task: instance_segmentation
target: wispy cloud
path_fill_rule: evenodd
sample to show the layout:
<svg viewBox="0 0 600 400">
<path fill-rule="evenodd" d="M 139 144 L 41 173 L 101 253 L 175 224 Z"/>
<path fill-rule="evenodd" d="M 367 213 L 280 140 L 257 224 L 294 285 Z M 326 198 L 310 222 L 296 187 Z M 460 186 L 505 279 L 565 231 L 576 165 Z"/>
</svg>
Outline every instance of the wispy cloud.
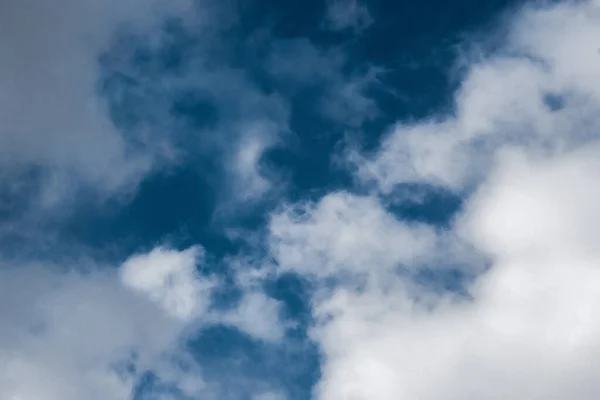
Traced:
<svg viewBox="0 0 600 400">
<path fill-rule="evenodd" d="M 373 19 L 366 5 L 361 0 L 327 0 L 327 9 L 325 23 L 330 29 L 335 30 L 351 29 L 356 32 L 360 32 L 368 27 L 373 23 Z"/>
<path fill-rule="evenodd" d="M 316 111 L 337 124 L 353 128 L 360 128 L 364 122 L 376 118 L 379 114 L 379 110 L 374 99 L 368 95 L 368 90 L 379 83 L 377 77 L 379 69 L 373 66 L 364 70 L 357 68 L 351 68 L 349 73 L 343 70 L 350 64 L 344 51 L 339 48 L 320 48 L 307 39 L 301 39 L 281 40 L 275 43 L 267 62 L 267 70 L 285 87 L 291 84 L 294 89 L 306 87 L 313 88 L 319 88 L 323 93 L 315 105 Z"/>
</svg>

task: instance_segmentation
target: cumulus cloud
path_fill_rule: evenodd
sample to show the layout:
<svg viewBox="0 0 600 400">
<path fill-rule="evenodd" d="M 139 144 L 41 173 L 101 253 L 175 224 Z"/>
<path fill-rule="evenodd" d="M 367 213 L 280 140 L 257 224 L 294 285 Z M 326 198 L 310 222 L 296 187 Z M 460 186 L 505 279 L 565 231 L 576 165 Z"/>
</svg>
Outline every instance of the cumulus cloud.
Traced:
<svg viewBox="0 0 600 400">
<path fill-rule="evenodd" d="M 410 123 L 399 122 L 373 154 L 354 153 L 351 158 L 358 182 L 375 189 L 370 193 L 332 192 L 315 202 L 279 207 L 270 217 L 266 242 L 270 255 L 265 268 L 241 272 L 242 300 L 237 308 L 218 315 L 211 308 L 211 296 L 219 282 L 197 270 L 204 262 L 200 246 L 180 251 L 161 247 L 129 258 L 118 268 L 55 266 L 2 262 L 0 278 L 0 398 L 29 400 L 130 399 L 148 372 L 176 392 L 198 399 L 219 393 L 184 347 L 190 330 L 215 323 L 231 325 L 264 342 L 278 342 L 286 333 L 279 321 L 280 305 L 259 290 L 262 280 L 273 272 L 301 274 L 316 288 L 310 306 L 316 321 L 310 333 L 322 353 L 321 378 L 313 394 L 318 399 L 508 399 L 595 399 L 599 397 L 600 307 L 598 227 L 600 194 L 596 180 L 600 172 L 600 56 L 595 38 L 600 36 L 600 1 L 589 0 L 523 8 L 513 19 L 503 47 L 471 64 L 455 97 L 452 113 Z M 40 165 L 58 172 L 46 199 L 53 204 L 54 193 L 65 189 L 59 175 L 65 172 L 106 188 L 117 188 L 150 170 L 160 149 L 129 154 L 123 133 L 114 128 L 94 93 L 93 56 L 107 39 L 106 26 L 116 27 L 138 4 L 126 2 L 112 10 L 96 4 L 68 2 L 65 14 L 32 1 L 6 8 L 3 37 L 48 44 L 31 53 L 20 45 L 10 51 L 25 51 L 21 58 L 0 57 L 0 64 L 10 78 L 0 82 L 14 98 L 1 97 L 6 133 L 1 136 L 6 166 Z M 463 196 L 464 206 L 446 229 L 403 220 L 386 206 L 399 184 L 416 183 L 443 187 Z M 259 165 L 261 153 L 275 142 L 274 137 L 259 128 L 232 149 L 230 170 L 249 199 L 271 189 Z M 349 88 L 334 72 L 345 60 L 321 52 L 306 42 L 289 42 L 322 68 L 311 69 L 278 51 L 271 64 L 275 75 L 295 82 L 319 84 L 333 77 L 332 88 Z M 235 121 L 226 127 L 237 130 L 287 115 L 277 100 L 251 91 L 225 115 Z M 465 293 L 441 291 L 413 278 L 425 269 L 441 272 L 445 267 L 460 268 L 477 277 L 465 284 Z M 196 87 L 206 90 L 211 80 L 227 82 L 217 97 L 222 105 L 238 95 L 239 71 L 200 69 Z M 372 112 L 358 82 L 348 98 L 361 101 L 341 114 Z M 58 60 L 45 61 L 51 48 L 70 64 L 85 66 L 67 74 Z M 28 29 L 43 14 L 58 25 L 56 30 Z M 139 23 L 144 26 L 166 11 L 152 5 Z M 30 88 L 27 71 L 41 65 L 41 78 Z M 28 103 L 41 117 L 32 121 L 18 112 Z M 82 22 L 82 15 L 99 13 L 101 28 Z M 279 392 L 265 392 L 263 385 L 255 398 L 283 398 Z M 149 397 L 162 399 L 177 398 L 167 390 Z M 11 191 L 28 191 L 27 186 L 7 185 Z M 48 93 L 64 96 L 53 103 Z M 75 135 L 84 126 L 85 138 Z"/>
<path fill-rule="evenodd" d="M 3 180 L 20 181 L 29 189 L 16 192 L 5 184 L 0 185 L 2 196 L 11 199 L 0 206 L 23 199 L 34 208 L 55 208 L 75 199 L 81 186 L 103 195 L 134 191 L 141 179 L 167 161 L 176 162 L 185 152 L 220 157 L 223 164 L 234 164 L 232 168 L 224 167 L 233 188 L 226 188 L 244 198 L 259 198 L 273 187 L 272 177 L 256 166 L 263 152 L 278 143 L 277 136 L 287 130 L 288 103 L 276 94 L 268 94 L 254 85 L 244 70 L 228 59 L 220 36 L 234 19 L 210 1 L 197 3 L 189 0 L 103 2 L 63 0 L 51 7 L 39 0 L 5 2 L 2 6 L 0 69 L 2 73 L 0 103 L 0 166 Z M 340 57 L 323 54 L 305 43 L 298 46 L 285 42 L 282 47 L 291 47 L 294 58 L 291 73 L 305 85 L 314 78 L 305 74 L 309 69 L 317 71 L 318 84 L 329 81 L 331 85 L 320 109 L 329 117 L 355 126 L 378 113 L 375 104 L 363 91 L 375 81 L 372 73 L 342 77 Z M 192 102 L 190 113 L 206 114 L 207 126 L 193 126 L 185 141 L 183 132 L 190 130 L 179 115 L 173 115 L 173 104 L 184 93 L 207 98 Z M 186 49 L 178 60 L 180 68 L 171 75 L 158 73 L 168 55 L 177 53 L 178 38 Z M 143 109 L 136 118 L 145 120 L 133 129 L 115 120 L 112 102 L 116 102 L 121 114 Z M 266 66 L 268 74 L 279 75 L 281 58 Z M 313 51 L 323 68 L 315 68 L 305 56 Z M 165 33 L 165 20 L 182 25 L 173 32 Z M 362 10 L 361 6 L 347 4 L 343 6 L 331 4 L 332 8 Z M 133 62 L 142 52 L 148 65 L 140 66 Z M 102 78 L 114 74 L 111 88 L 107 89 Z"/>
<path fill-rule="evenodd" d="M 272 177 L 259 166 L 262 153 L 276 143 L 288 120 L 287 102 L 253 85 L 243 68 L 233 66 L 219 50 L 220 22 L 205 17 L 203 5 L 192 1 L 132 0 L 103 2 L 64 0 L 48 5 L 43 0 L 8 1 L 0 6 L 0 176 L 0 210 L 3 221 L 1 240 L 16 233 L 30 244 L 61 232 L 46 232 L 42 215 L 60 216 L 65 205 L 90 189 L 93 199 L 134 192 L 140 181 L 167 161 L 173 161 L 185 151 L 219 158 L 233 194 L 244 200 L 257 199 L 272 189 Z M 198 246 L 182 251 L 159 247 L 147 253 L 133 255 L 117 268 L 91 263 L 82 269 L 76 260 L 60 266 L 27 261 L 31 254 L 19 254 L 22 262 L 2 261 L 0 272 L 0 398 L 30 400 L 131 399 L 148 373 L 177 393 L 197 398 L 201 395 L 210 398 L 212 382 L 205 382 L 200 368 L 184 346 L 189 332 L 210 324 L 226 324 L 245 332 L 250 338 L 274 342 L 282 339 L 286 331 L 278 322 L 280 305 L 257 288 L 243 288 L 243 300 L 238 307 L 221 316 L 211 310 L 211 297 L 219 282 L 199 273 L 203 250 Z M 165 33 L 165 20 L 176 25 L 187 35 L 194 37 L 176 72 L 159 71 L 166 50 L 173 50 L 170 33 Z M 120 120 L 113 103 L 122 114 L 144 110 L 135 117 L 148 118 L 133 128 Z M 169 392 L 148 395 L 157 399 L 177 398 Z M 141 52 L 150 61 L 144 66 L 134 63 Z M 183 98 L 187 102 L 179 114 L 173 104 Z M 173 131 L 196 134 L 184 140 Z M 50 251 L 60 259 L 63 248 Z M 200 114 L 207 119 L 189 121 Z"/>
<path fill-rule="evenodd" d="M 596 365 L 600 319 L 598 312 L 598 247 L 595 242 L 598 213 L 594 205 L 599 194 L 592 183 L 598 172 L 597 154 L 598 146 L 585 150 L 559 159 L 532 161 L 520 156 L 511 157 L 499 164 L 483 186 L 468 202 L 467 209 L 457 223 L 456 231 L 490 257 L 492 266 L 469 287 L 470 301 L 451 295 L 425 302 L 417 302 L 414 288 L 397 278 L 393 291 L 370 290 L 358 292 L 341 288 L 314 309 L 323 322 L 314 330 L 327 356 L 325 374 L 317 390 L 318 398 L 341 399 L 346 397 L 388 399 L 398 398 L 449 399 L 473 396 L 486 399 L 525 398 L 563 399 L 572 397 L 592 399 L 598 396 Z M 427 292 L 418 292 L 418 296 L 428 296 Z"/>
<path fill-rule="evenodd" d="M 82 398 L 119 400 L 131 398 L 141 374 L 151 370 L 177 386 L 180 378 L 185 380 L 188 373 L 169 361 L 169 357 L 175 358 L 179 350 L 182 325 L 171 321 L 166 314 L 152 304 L 121 285 L 114 270 L 80 269 L 66 271 L 58 266 L 21 265 L 17 266 L 3 265 L 0 271 L 2 275 L 2 309 L 0 313 L 3 328 L 0 337 L 0 397 L 8 399 L 53 399 L 78 400 Z M 197 382 L 203 382 L 200 375 Z"/>
<path fill-rule="evenodd" d="M 462 210 L 445 233 L 485 257 L 461 260 L 463 269 L 476 271 L 477 279 L 467 284 L 468 297 L 457 293 L 440 293 L 417 284 L 403 274 L 385 272 L 385 285 L 355 285 L 353 280 L 315 281 L 329 288 L 313 299 L 312 308 L 318 322 L 311 333 L 323 351 L 322 377 L 314 392 L 317 399 L 407 399 L 442 400 L 462 398 L 501 399 L 596 399 L 600 394 L 598 375 L 600 316 L 598 231 L 598 145 L 600 61 L 595 40 L 600 26 L 600 2 L 582 1 L 524 8 L 513 19 L 503 48 L 471 64 L 456 95 L 453 113 L 407 124 L 400 121 L 375 154 L 354 156 L 358 180 L 375 184 L 376 194 L 366 198 L 331 193 L 314 206 L 276 214 L 270 224 L 271 251 L 278 264 L 302 275 L 321 277 L 344 274 L 352 277 L 378 275 L 404 263 L 418 269 L 424 254 L 443 251 L 433 245 L 437 233 L 426 225 L 419 228 L 386 211 L 378 194 L 393 195 L 396 185 L 418 182 L 447 188 L 465 196 Z M 446 259 L 434 260 L 441 268 Z"/>
<path fill-rule="evenodd" d="M 473 63 L 455 98 L 454 114 L 447 116 L 434 116 L 429 121 L 410 124 L 400 122 L 383 144 L 376 157 L 357 160 L 359 175 L 363 180 L 376 180 L 383 191 L 390 192 L 397 183 L 418 181 L 447 186 L 458 191 L 476 183 L 484 177 L 498 151 L 509 145 L 522 147 L 531 152 L 559 152 L 582 145 L 598 135 L 598 90 L 597 86 L 600 58 L 594 38 L 597 34 L 597 3 L 587 1 L 580 4 L 560 3 L 549 8 L 528 8 L 514 18 L 506 44 L 497 52 Z"/>
<path fill-rule="evenodd" d="M 224 324 L 230 325 L 236 327 L 242 331 L 247 333 L 254 337 L 265 341 L 276 342 L 281 340 L 284 336 L 284 327 L 280 322 L 280 304 L 275 300 L 258 291 L 250 291 L 243 296 L 238 307 L 233 311 L 220 316 L 219 321 Z"/>
<path fill-rule="evenodd" d="M 179 146 L 172 152 L 176 158 L 188 163 L 211 167 L 211 175 L 219 176 L 218 192 L 222 208 L 229 214 L 238 202 L 260 200 L 272 191 L 277 176 L 264 169 L 260 162 L 264 152 L 279 144 L 288 132 L 289 107 L 287 100 L 276 91 L 269 92 L 260 86 L 249 71 L 257 67 L 255 59 L 241 66 L 229 50 L 233 43 L 224 31 L 229 28 L 215 9 L 227 6 L 211 3 L 204 12 L 211 17 L 210 23 L 187 24 L 171 21 L 171 29 L 166 29 L 156 38 L 133 34 L 126 39 L 116 40 L 113 47 L 103 55 L 104 74 L 111 77 L 106 95 L 119 109 L 124 121 L 133 121 L 134 132 L 145 134 L 153 141 L 164 141 L 165 136 Z M 253 45 L 237 38 L 233 41 L 245 51 Z M 235 15 L 238 10 L 228 10 L 227 14 Z M 140 51 L 146 59 L 140 63 Z"/>
<path fill-rule="evenodd" d="M 402 264 L 412 263 L 420 258 L 425 259 L 427 252 L 435 248 L 436 240 L 435 231 L 429 227 L 417 224 L 410 226 L 401 223 L 389 213 L 374 198 L 357 196 L 341 192 L 327 195 L 316 204 L 307 204 L 285 209 L 273 215 L 270 225 L 270 247 L 281 268 L 311 275 L 321 279 L 346 272 L 373 274 L 383 270 L 388 271 Z"/>
<path fill-rule="evenodd" d="M 277 338 L 277 334 L 269 330 L 269 326 L 277 326 L 278 314 L 270 312 L 272 300 L 261 294 L 249 293 L 245 303 L 233 311 L 226 322 L 215 319 L 210 313 L 210 297 L 217 284 L 210 278 L 201 276 L 195 271 L 202 260 L 202 248 L 194 247 L 180 251 L 159 247 L 147 253 L 132 256 L 117 269 L 83 263 L 65 266 L 3 263 L 0 269 L 0 366 L 0 398 L 31 400 L 79 400 L 83 398 L 109 400 L 124 400 L 134 398 L 135 393 L 146 390 L 146 398 L 176 399 L 178 395 L 208 398 L 217 392 L 220 382 L 203 378 L 202 368 L 187 347 L 187 337 L 201 327 L 217 323 L 227 323 L 260 340 Z M 144 388 L 143 379 L 150 373 L 169 391 L 165 393 Z M 255 324 L 255 318 L 263 322 Z"/>
<path fill-rule="evenodd" d="M 4 206 L 15 214 L 11 202 L 27 203 L 31 211 L 61 209 L 89 190 L 99 199 L 133 193 L 142 179 L 158 169 L 187 160 L 187 156 L 211 159 L 225 177 L 225 191 L 246 198 L 259 198 L 271 188 L 270 177 L 258 168 L 257 162 L 264 151 L 275 144 L 279 135 L 286 130 L 288 113 L 286 102 L 275 94 L 267 94 L 255 86 L 241 66 L 232 66 L 221 35 L 229 22 L 213 2 L 136 0 L 102 2 L 62 0 L 50 7 L 42 0 L 4 2 L 1 8 L 0 70 L 3 77 L 0 81 L 0 172 L 12 185 L 0 184 Z M 18 182 L 28 190 L 12 190 Z M 175 62 L 170 57 L 179 52 L 183 54 Z M 235 14 L 238 10 L 229 10 L 227 14 Z"/>
<path fill-rule="evenodd" d="M 207 279 L 199 279 L 196 271 L 198 258 L 202 255 L 199 248 L 193 247 L 182 252 L 161 248 L 156 248 L 149 253 L 133 256 L 124 263 L 121 269 L 121 279 L 125 285 L 142 294 L 147 296 L 162 307 L 166 313 L 175 317 L 187 320 L 201 316 L 206 310 L 214 283 Z"/>
<path fill-rule="evenodd" d="M 104 104 L 97 94 L 98 57 L 108 44 L 116 29 L 127 23 L 143 30 L 150 30 L 157 27 L 164 17 L 190 10 L 192 6 L 184 0 L 172 2 L 127 0 L 123 2 L 104 2 L 63 0 L 51 6 L 41 0 L 3 2 L 0 14 L 2 29 L 0 68 L 2 73 L 0 105 L 2 168 L 37 167 L 47 168 L 54 175 L 68 175 L 67 181 L 75 179 L 108 190 L 134 183 L 144 173 L 150 169 L 162 149 L 147 142 L 145 151 L 140 152 L 130 148 L 126 137 L 111 122 Z M 51 192 L 58 188 L 48 187 Z"/>
</svg>

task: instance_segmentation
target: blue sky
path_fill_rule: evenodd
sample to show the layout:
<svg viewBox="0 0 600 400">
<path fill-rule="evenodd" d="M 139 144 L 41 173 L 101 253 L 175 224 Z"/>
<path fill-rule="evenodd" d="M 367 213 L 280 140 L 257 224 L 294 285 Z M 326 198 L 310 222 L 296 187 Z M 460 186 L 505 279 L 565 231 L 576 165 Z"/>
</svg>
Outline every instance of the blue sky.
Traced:
<svg viewBox="0 0 600 400">
<path fill-rule="evenodd" d="M 300 400 L 483 399 L 596 399 L 600 394 L 598 373 L 600 318 L 597 188 L 600 115 L 600 4 L 597 0 L 555 1 L 229 0 L 109 0 L 10 1 L 0 7 L 0 222 L 0 400 L 173 400 L 196 399 Z"/>
</svg>

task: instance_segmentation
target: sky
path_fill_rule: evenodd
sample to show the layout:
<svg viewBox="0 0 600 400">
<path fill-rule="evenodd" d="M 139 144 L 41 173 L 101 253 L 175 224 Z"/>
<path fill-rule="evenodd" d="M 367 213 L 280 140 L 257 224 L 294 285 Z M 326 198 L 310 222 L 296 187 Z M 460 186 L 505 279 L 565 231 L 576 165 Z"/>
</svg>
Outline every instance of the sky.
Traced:
<svg viewBox="0 0 600 400">
<path fill-rule="evenodd" d="M 54 0 L 6 0 L 0 4 L 0 400 L 555 400 L 600 398 L 600 188 L 600 0 L 420 0 Z"/>
</svg>

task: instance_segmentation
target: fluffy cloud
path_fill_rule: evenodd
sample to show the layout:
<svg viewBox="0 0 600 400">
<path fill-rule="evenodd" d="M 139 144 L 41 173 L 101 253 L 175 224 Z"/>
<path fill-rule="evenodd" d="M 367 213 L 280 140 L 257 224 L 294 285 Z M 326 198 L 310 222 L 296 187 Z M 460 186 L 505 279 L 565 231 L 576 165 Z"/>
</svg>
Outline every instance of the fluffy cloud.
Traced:
<svg viewBox="0 0 600 400">
<path fill-rule="evenodd" d="M 205 312 L 209 302 L 211 290 L 215 284 L 207 279 L 201 279 L 197 276 L 196 267 L 200 251 L 196 246 L 181 252 L 161 248 L 157 248 L 149 253 L 130 257 L 121 268 L 121 279 L 126 286 L 148 297 L 162 307 L 166 313 L 175 317 L 187 320 L 201 316 Z"/>
<path fill-rule="evenodd" d="M 525 8 L 513 19 L 504 48 L 473 63 L 456 95 L 454 114 L 409 124 L 399 123 L 374 155 L 355 157 L 358 178 L 375 184 L 379 193 L 393 196 L 396 185 L 414 182 L 444 186 L 465 196 L 465 205 L 446 234 L 486 256 L 485 262 L 462 259 L 464 269 L 477 271 L 478 277 L 467 286 L 468 297 L 457 293 L 440 293 L 393 271 L 395 265 L 406 264 L 418 269 L 425 253 L 439 252 L 432 230 L 399 220 L 385 210 L 377 196 L 365 198 L 337 194 L 326 196 L 314 207 L 276 214 L 271 223 L 271 252 L 280 265 L 306 276 L 326 277 L 344 274 L 354 277 L 385 274 L 385 285 L 354 285 L 353 280 L 338 280 L 313 299 L 313 311 L 318 321 L 311 334 L 323 350 L 322 378 L 315 390 L 315 397 L 323 400 L 352 399 L 404 399 L 445 400 L 462 398 L 595 399 L 600 395 L 598 368 L 600 342 L 599 283 L 600 249 L 597 243 L 599 223 L 597 177 L 600 172 L 598 132 L 600 65 L 595 39 L 600 23 L 600 3 L 593 1 L 559 3 L 538 8 Z M 434 261 L 443 268 L 444 258 Z M 321 279 L 317 284 L 331 285 Z"/>
<path fill-rule="evenodd" d="M 429 121 L 411 124 L 400 123 L 384 143 L 377 157 L 357 160 L 359 175 L 362 179 L 377 181 L 383 192 L 390 192 L 397 183 L 423 181 L 460 190 L 476 183 L 484 177 L 498 151 L 509 145 L 523 147 L 532 152 L 558 152 L 581 145 L 598 136 L 598 85 L 600 61 L 597 44 L 593 39 L 597 33 L 598 4 L 587 1 L 580 4 L 562 3 L 549 8 L 524 10 L 514 19 L 506 43 L 500 50 L 473 63 L 455 97 L 455 109 L 453 115 L 432 117 Z"/>
<path fill-rule="evenodd" d="M 166 165 L 180 162 L 189 154 L 214 160 L 227 178 L 225 186 L 228 192 L 244 198 L 258 198 L 271 188 L 270 176 L 263 175 L 257 164 L 263 152 L 277 142 L 278 135 L 285 130 L 288 116 L 286 102 L 255 87 L 242 68 L 232 66 L 224 51 L 214 50 L 227 21 L 213 18 L 221 9 L 211 1 L 197 2 L 189 0 L 131 0 L 106 2 L 62 0 L 51 7 L 41 0 L 7 1 L 0 8 L 0 22 L 3 34 L 0 40 L 0 122 L 0 171 L 5 182 L 0 185 L 0 206 L 14 213 L 11 202 L 27 203 L 32 211 L 60 208 L 77 197 L 80 189 L 91 190 L 100 200 L 119 194 L 132 194 L 145 176 Z M 188 45 L 190 50 L 181 57 L 181 68 L 175 72 L 165 70 L 166 58 Z M 173 106 L 188 94 L 190 106 L 178 114 Z M 165 31 L 165 21 L 176 21 L 180 30 L 175 33 Z M 184 119 L 206 117 L 205 125 L 186 124 Z M 139 121 L 133 127 L 121 122 L 130 113 Z M 140 67 L 138 56 L 142 50 L 147 57 L 146 64 Z M 19 184 L 26 189 L 14 191 Z"/>
<path fill-rule="evenodd" d="M 0 313 L 3 328 L 0 337 L 0 397 L 7 399 L 53 399 L 78 400 L 82 398 L 119 400 L 130 398 L 141 375 L 147 371 L 154 371 L 177 386 L 180 378 L 185 380 L 187 372 L 178 370 L 177 366 L 169 361 L 169 357 L 176 357 L 183 325 L 173 322 L 169 316 L 153 304 L 120 284 L 116 271 L 110 269 L 101 271 L 95 267 L 75 270 L 54 266 L 2 265 L 2 309 Z"/>
<path fill-rule="evenodd" d="M 79 400 L 83 398 L 109 400 L 132 399 L 137 390 L 145 390 L 141 381 L 148 374 L 153 374 L 168 391 L 150 391 L 145 398 L 178 399 L 177 395 L 208 398 L 218 391 L 219 381 L 204 381 L 202 370 L 186 347 L 187 337 L 200 327 L 215 323 L 226 323 L 258 339 L 274 339 L 270 326 L 277 325 L 278 314 L 268 312 L 271 299 L 250 293 L 246 302 L 231 312 L 231 318 L 224 322 L 210 316 L 210 296 L 216 285 L 210 278 L 200 276 L 196 271 L 202 251 L 198 246 L 179 251 L 159 247 L 147 253 L 132 256 L 117 269 L 101 267 L 94 265 L 63 266 L 10 264 L 4 263 L 0 271 L 0 366 L 0 398 L 30 400 Z M 262 324 L 250 324 L 260 311 Z"/>
<path fill-rule="evenodd" d="M 434 293 L 424 293 L 397 277 L 390 291 L 371 289 L 361 292 L 341 288 L 314 308 L 321 321 L 314 333 L 325 350 L 327 367 L 317 392 L 319 399 L 342 399 L 351 395 L 360 398 L 392 399 L 397 398 L 447 399 L 476 397 L 485 399 L 532 398 L 563 399 L 573 397 L 588 399 L 596 398 L 600 392 L 597 371 L 600 325 L 598 286 L 600 255 L 596 241 L 599 216 L 596 206 L 600 194 L 593 184 L 600 168 L 596 146 L 560 159 L 531 161 L 521 155 L 509 157 L 497 166 L 484 185 L 469 201 L 465 212 L 457 223 L 456 231 L 490 257 L 491 267 L 469 287 L 470 300 L 453 295 L 439 297 Z"/>
<path fill-rule="evenodd" d="M 160 400 L 174 399 L 177 392 L 193 398 L 216 396 L 218 383 L 205 380 L 202 369 L 184 348 L 189 332 L 210 324 L 227 324 L 265 342 L 278 342 L 286 334 L 279 320 L 279 304 L 259 290 L 273 263 L 277 272 L 298 273 L 316 287 L 311 305 L 316 322 L 309 335 L 320 345 L 323 363 L 315 397 L 322 400 L 419 398 L 425 400 L 476 399 L 597 399 L 600 395 L 600 312 L 599 188 L 600 58 L 594 38 L 600 36 L 600 2 L 591 0 L 525 8 L 513 19 L 503 48 L 472 63 L 455 98 L 453 113 L 410 124 L 400 121 L 374 154 L 352 156 L 358 181 L 375 189 L 371 194 L 330 193 L 316 202 L 279 208 L 271 217 L 268 228 L 269 268 L 239 272 L 242 299 L 238 307 L 220 315 L 211 309 L 211 297 L 219 281 L 198 272 L 202 251 L 198 246 L 181 251 L 159 247 L 145 254 L 134 255 L 116 268 L 1 263 L 0 277 L 0 398 L 26 400 L 129 400 L 149 372 L 169 389 L 147 395 Z M 133 9 L 140 19 L 133 22 L 144 29 L 185 3 L 163 9 L 162 3 L 127 1 L 112 6 L 66 1 L 62 10 L 31 1 L 6 5 L 1 17 L 4 48 L 22 55 L 14 58 L 0 51 L 0 65 L 8 78 L 1 81 L 2 161 L 11 175 L 37 165 L 48 171 L 42 203 L 54 204 L 69 188 L 66 174 L 109 191 L 136 182 L 160 157 L 165 142 L 147 143 L 142 152 L 130 151 L 124 133 L 114 128 L 95 92 L 95 57 L 121 23 L 128 23 Z M 262 152 L 276 142 L 270 128 L 262 130 L 264 120 L 282 121 L 287 113 L 278 100 L 249 91 L 239 96 L 238 85 L 245 82 L 238 71 L 200 68 L 194 84 L 205 91 L 215 81 L 222 83 L 217 103 L 235 105 L 227 109 L 228 129 L 251 132 L 230 153 L 231 171 L 242 198 L 255 198 L 271 189 L 259 163 Z M 272 58 L 272 73 L 299 83 L 327 81 L 350 99 L 340 113 L 323 110 L 335 119 L 356 113 L 355 127 L 373 112 L 372 105 L 361 93 L 366 83 L 351 84 L 335 75 L 344 58 L 321 53 L 306 42 L 294 42 L 306 57 L 322 66 L 316 73 L 291 57 Z M 464 207 L 446 229 L 402 220 L 385 206 L 397 186 L 411 182 L 441 186 L 464 196 Z M 425 268 L 435 273 L 457 265 L 477 278 L 466 284 L 466 293 L 443 292 L 414 278 Z M 256 398 L 283 398 L 279 392 L 264 392 L 268 385 L 257 385 Z M 7 191 L 27 192 L 27 185 L 6 184 Z M 28 106 L 33 119 L 20 112 Z"/>
<path fill-rule="evenodd" d="M 349 272 L 375 275 L 379 271 L 389 272 L 399 265 L 412 263 L 421 258 L 426 259 L 426 253 L 435 247 L 436 237 L 434 230 L 426 226 L 416 224 L 409 226 L 398 221 L 379 204 L 376 199 L 356 196 L 346 193 L 334 193 L 326 196 L 315 205 L 311 204 L 285 209 L 273 216 L 270 225 L 270 247 L 281 268 L 299 272 L 320 278 L 326 278 Z"/>
<path fill-rule="evenodd" d="M 45 1 L 29 0 L 4 2 L 1 7 L 0 22 L 3 28 L 0 50 L 0 68 L 3 78 L 0 84 L 0 119 L 2 126 L 0 133 L 2 168 L 22 168 L 32 166 L 47 168 L 51 176 L 69 175 L 69 179 L 76 179 L 109 190 L 134 182 L 153 165 L 154 159 L 163 149 L 148 142 L 144 152 L 133 151 L 128 147 L 127 139 L 111 122 L 104 104 L 97 94 L 98 56 L 104 51 L 116 29 L 126 23 L 142 30 L 155 29 L 166 15 L 177 15 L 192 6 L 184 0 L 172 2 L 131 0 L 103 2 L 63 0 L 50 6 Z M 61 188 L 50 185 L 46 190 L 55 191 Z M 49 193 L 50 199 L 61 195 Z"/>
<path fill-rule="evenodd" d="M 254 337 L 265 341 L 276 342 L 284 338 L 284 326 L 280 323 L 280 304 L 275 300 L 267 296 L 261 292 L 256 291 L 250 291 L 243 296 L 238 307 L 231 312 L 221 315 L 218 320 L 224 324 L 236 327 Z"/>
</svg>

